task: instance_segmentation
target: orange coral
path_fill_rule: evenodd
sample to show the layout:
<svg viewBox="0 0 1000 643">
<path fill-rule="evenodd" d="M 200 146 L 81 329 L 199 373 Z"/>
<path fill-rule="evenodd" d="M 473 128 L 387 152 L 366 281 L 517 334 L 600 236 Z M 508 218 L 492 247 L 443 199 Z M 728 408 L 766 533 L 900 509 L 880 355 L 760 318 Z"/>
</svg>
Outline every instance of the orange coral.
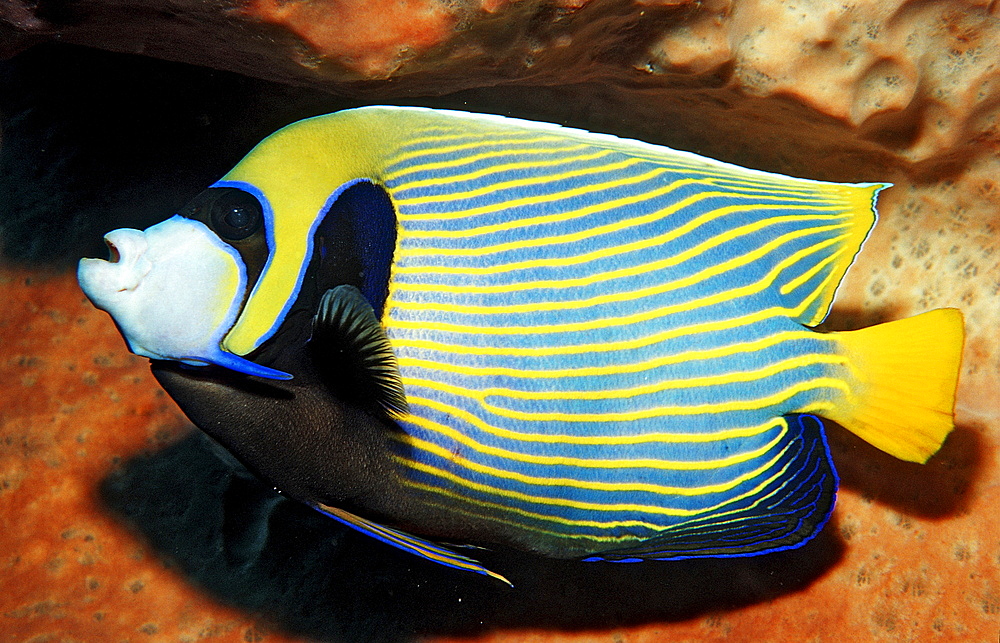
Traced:
<svg viewBox="0 0 1000 643">
<path fill-rule="evenodd" d="M 1000 545 L 995 526 L 1000 496 L 1000 349 L 996 334 L 1000 272 L 997 256 L 1000 101 L 1000 18 L 988 0 L 863 3 L 769 3 L 758 0 L 652 0 L 635 4 L 588 0 L 399 0 L 250 0 L 239 22 L 228 12 L 200 22 L 206 3 L 180 0 L 158 15 L 121 11 L 121 3 L 92 2 L 86 15 L 94 22 L 57 30 L 65 40 L 210 64 L 341 92 L 350 80 L 389 77 L 389 81 L 357 84 L 372 103 L 505 84 L 514 86 L 453 99 L 483 111 L 534 111 L 536 116 L 674 144 L 751 166 L 828 179 L 894 181 L 879 201 L 882 218 L 839 292 L 830 328 L 861 326 L 941 306 L 962 307 L 969 332 L 958 398 L 958 429 L 926 467 L 891 461 L 833 428 L 830 439 L 844 482 L 834 519 L 823 536 L 843 549 L 808 586 L 682 618 L 633 621 L 615 629 L 561 631 L 516 618 L 519 600 L 573 607 L 603 588 L 573 582 L 576 566 L 553 567 L 547 595 L 519 586 L 500 603 L 468 613 L 471 620 L 506 614 L 501 630 L 464 641 L 770 641 L 831 639 L 968 641 L 995 640 L 1000 626 Z M 289 640 L 197 589 L 102 506 L 99 485 L 122 461 L 180 438 L 188 425 L 150 377 L 145 361 L 130 357 L 109 318 L 86 304 L 71 275 L 0 267 L 0 384 L 0 618 L 1 640 Z M 648 603 L 651 575 L 664 584 L 676 567 L 628 569 L 626 587 L 639 575 L 648 581 L 620 602 Z M 744 586 L 779 582 L 756 576 Z M 187 6 L 187 20 L 166 19 Z M 314 55 L 330 65 L 308 65 Z"/>
<path fill-rule="evenodd" d="M 319 56 L 335 58 L 338 62 L 366 78 L 381 78 L 389 76 L 408 58 L 423 52 L 443 42 L 450 36 L 457 21 L 454 11 L 438 0 L 296 0 L 285 2 L 281 0 L 253 0 L 245 9 L 246 13 L 264 21 L 282 26 L 307 42 Z"/>
</svg>

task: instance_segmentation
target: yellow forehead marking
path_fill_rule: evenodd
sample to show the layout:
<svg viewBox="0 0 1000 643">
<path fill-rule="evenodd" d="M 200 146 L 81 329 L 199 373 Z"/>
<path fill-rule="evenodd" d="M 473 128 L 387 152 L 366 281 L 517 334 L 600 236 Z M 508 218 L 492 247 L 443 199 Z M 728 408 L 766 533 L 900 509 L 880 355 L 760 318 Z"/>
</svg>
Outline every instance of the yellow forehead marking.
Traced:
<svg viewBox="0 0 1000 643">
<path fill-rule="evenodd" d="M 269 248 L 269 259 L 237 322 L 221 344 L 225 350 L 238 355 L 247 355 L 276 331 L 297 294 L 312 250 L 312 233 L 327 202 L 342 185 L 360 177 L 378 181 L 380 174 L 371 129 L 348 112 L 318 117 L 295 123 L 268 137 L 249 153 L 220 183 L 243 188 L 256 194 L 264 206 Z"/>
</svg>

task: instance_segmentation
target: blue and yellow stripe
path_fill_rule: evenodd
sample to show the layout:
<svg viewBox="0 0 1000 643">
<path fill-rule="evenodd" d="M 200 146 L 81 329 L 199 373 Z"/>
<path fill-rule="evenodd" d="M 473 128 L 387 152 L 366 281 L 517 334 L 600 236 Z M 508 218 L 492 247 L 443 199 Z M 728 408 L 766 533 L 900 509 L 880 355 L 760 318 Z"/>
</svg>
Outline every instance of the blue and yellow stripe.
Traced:
<svg viewBox="0 0 1000 643">
<path fill-rule="evenodd" d="M 872 202 L 881 186 L 829 184 L 755 172 L 648 145 L 506 120 L 445 117 L 436 112 L 413 111 L 410 138 L 390 153 L 379 177 L 398 211 L 398 242 L 383 322 L 395 350 L 411 410 L 394 442 L 395 458 L 406 485 L 428 504 L 478 520 L 500 522 L 521 533 L 516 539 L 540 551 L 613 560 L 747 554 L 793 546 L 811 536 L 830 512 L 836 481 L 819 421 L 810 415 L 852 397 L 852 367 L 830 337 L 803 329 L 825 318 L 836 287 L 874 220 Z"/>
</svg>

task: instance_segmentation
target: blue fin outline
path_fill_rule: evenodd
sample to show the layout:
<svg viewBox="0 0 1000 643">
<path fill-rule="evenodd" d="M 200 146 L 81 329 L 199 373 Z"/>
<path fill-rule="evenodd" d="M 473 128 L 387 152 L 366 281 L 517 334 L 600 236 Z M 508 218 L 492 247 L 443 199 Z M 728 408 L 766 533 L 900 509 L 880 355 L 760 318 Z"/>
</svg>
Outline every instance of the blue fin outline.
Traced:
<svg viewBox="0 0 1000 643">
<path fill-rule="evenodd" d="M 267 367 L 220 349 L 199 358 L 215 365 L 221 366 L 240 373 L 268 379 L 285 380 L 293 379 L 292 375 L 285 372 Z"/>
<path fill-rule="evenodd" d="M 650 560 L 680 560 L 696 558 L 735 558 L 755 556 L 800 548 L 815 538 L 829 521 L 835 504 L 839 478 L 832 460 L 822 420 L 816 416 L 807 414 L 784 415 L 790 425 L 797 424 L 804 440 L 812 441 L 813 445 L 805 451 L 798 471 L 790 481 L 796 483 L 792 490 L 765 514 L 749 513 L 733 522 L 736 526 L 712 522 L 641 541 L 629 547 L 599 553 L 583 558 L 583 562 L 603 562 L 629 563 Z"/>
</svg>

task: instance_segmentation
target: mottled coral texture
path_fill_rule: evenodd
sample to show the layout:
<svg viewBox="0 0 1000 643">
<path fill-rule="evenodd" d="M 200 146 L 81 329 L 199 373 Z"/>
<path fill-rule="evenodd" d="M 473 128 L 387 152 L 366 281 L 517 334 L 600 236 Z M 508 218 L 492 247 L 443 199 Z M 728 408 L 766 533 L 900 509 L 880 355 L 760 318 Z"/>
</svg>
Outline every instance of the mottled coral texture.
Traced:
<svg viewBox="0 0 1000 643">
<path fill-rule="evenodd" d="M 437 607 L 458 615 L 452 622 L 417 614 L 406 621 L 413 631 L 437 640 L 490 641 L 997 641 L 1000 629 L 1000 341 L 1000 159 L 1000 17 L 993 1 L 676 0 L 638 1 L 251 0 L 121 3 L 89 0 L 63 3 L 12 2 L 0 9 L 0 52 L 9 55 L 55 36 L 69 42 L 205 65 L 377 102 L 436 97 L 436 105 L 533 116 L 681 147 L 752 167 L 823 179 L 894 182 L 880 199 L 881 220 L 843 285 L 826 328 L 854 328 L 950 305 L 965 311 L 968 335 L 957 403 L 957 431 L 926 467 L 896 462 L 834 428 L 830 440 L 844 483 L 830 532 L 784 563 L 734 563 L 731 581 L 745 597 L 697 586 L 712 598 L 701 604 L 668 578 L 709 569 L 720 586 L 730 581 L 723 566 L 642 566 L 632 598 L 626 572 L 615 571 L 615 589 L 589 587 L 574 568 L 541 566 L 511 593 L 496 591 L 478 602 L 454 593 Z M 227 593 L 200 589 L 225 583 L 195 582 L 179 551 L 163 551 L 110 510 L 98 490 L 109 475 L 137 457 L 189 439 L 189 426 L 152 380 L 142 360 L 129 356 L 109 319 L 86 304 L 71 275 L 10 265 L 0 275 L 0 396 L 0 640 L 290 641 L 287 622 L 225 606 Z M 418 612 L 407 593 L 447 579 L 404 557 L 392 558 L 374 577 L 417 579 L 404 591 L 375 596 L 363 574 L 354 578 L 358 610 L 377 603 Z M 807 559 L 822 562 L 786 587 L 778 574 L 790 574 Z M 156 492 L 177 499 L 179 517 L 190 491 L 181 483 Z M 322 619 L 323 607 L 298 605 L 293 608 Z M 297 621 L 297 629 L 309 633 L 335 631 Z M 289 563 L 287 585 L 295 585 L 298 571 Z M 655 597 L 659 583 L 675 596 Z M 466 592 L 480 580 L 461 580 Z M 596 591 L 604 604 L 586 602 Z M 661 607 L 631 610 L 650 601 Z"/>
</svg>

